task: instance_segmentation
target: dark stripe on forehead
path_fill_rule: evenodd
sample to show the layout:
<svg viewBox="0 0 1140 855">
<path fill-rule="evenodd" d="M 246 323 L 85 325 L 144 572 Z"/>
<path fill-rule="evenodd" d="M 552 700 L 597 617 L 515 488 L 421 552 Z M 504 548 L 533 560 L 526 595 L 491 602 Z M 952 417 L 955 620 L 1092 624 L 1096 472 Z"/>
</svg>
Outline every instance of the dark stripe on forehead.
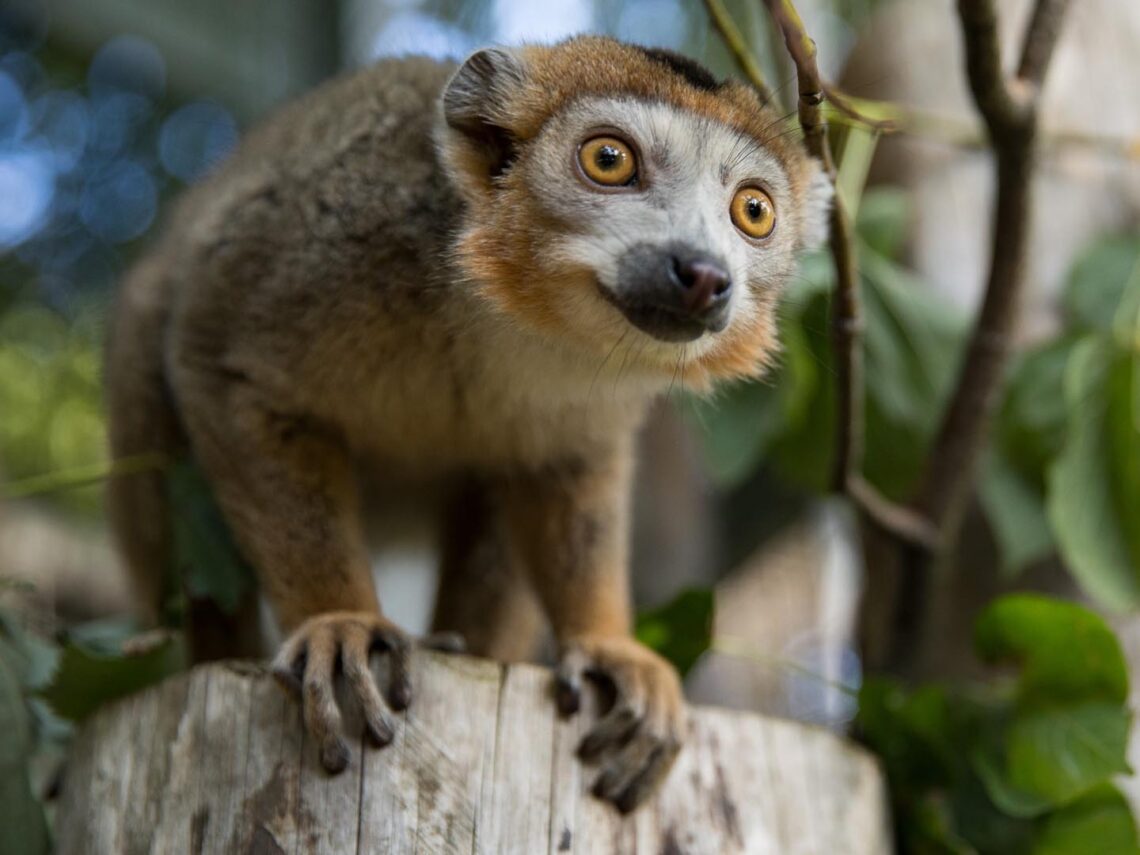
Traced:
<svg viewBox="0 0 1140 855">
<path fill-rule="evenodd" d="M 691 85 L 699 90 L 713 92 L 718 90 L 724 85 L 724 81 L 718 79 L 707 69 L 699 63 L 679 53 L 667 49 L 657 48 L 646 48 L 637 46 L 648 58 L 665 66 L 674 73 L 682 77 Z"/>
</svg>

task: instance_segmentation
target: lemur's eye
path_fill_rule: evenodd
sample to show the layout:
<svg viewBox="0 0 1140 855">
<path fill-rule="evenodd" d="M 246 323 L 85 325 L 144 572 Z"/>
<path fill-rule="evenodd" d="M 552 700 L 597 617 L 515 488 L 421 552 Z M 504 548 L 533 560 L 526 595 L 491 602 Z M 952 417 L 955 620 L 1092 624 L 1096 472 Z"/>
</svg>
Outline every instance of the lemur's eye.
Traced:
<svg viewBox="0 0 1140 855">
<path fill-rule="evenodd" d="M 750 237 L 759 239 L 767 237 L 772 233 L 776 221 L 774 204 L 770 196 L 764 190 L 750 186 L 739 189 L 732 200 L 730 211 L 732 219 L 737 228 Z"/>
<path fill-rule="evenodd" d="M 630 147 L 620 140 L 609 136 L 599 136 L 583 142 L 579 150 L 579 162 L 584 173 L 590 180 L 605 186 L 621 186 L 631 184 L 637 175 L 636 157 Z"/>
</svg>

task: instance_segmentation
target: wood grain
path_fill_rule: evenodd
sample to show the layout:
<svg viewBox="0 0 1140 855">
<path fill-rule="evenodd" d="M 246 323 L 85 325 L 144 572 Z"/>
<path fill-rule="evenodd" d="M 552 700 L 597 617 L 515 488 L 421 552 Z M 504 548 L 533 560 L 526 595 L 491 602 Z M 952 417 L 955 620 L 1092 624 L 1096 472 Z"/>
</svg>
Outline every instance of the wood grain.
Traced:
<svg viewBox="0 0 1140 855">
<path fill-rule="evenodd" d="M 579 717 L 558 720 L 549 697 L 550 674 L 541 668 L 418 653 L 412 707 L 399 721 L 393 745 L 379 751 L 354 738 L 350 768 L 336 778 L 324 774 L 304 737 L 295 705 L 258 666 L 239 663 L 205 666 L 100 711 L 80 730 L 55 821 L 59 854 L 75 853 L 483 853 L 487 855 L 578 853 L 818 855 L 887 855 L 890 843 L 882 777 L 869 755 L 827 731 L 785 721 L 711 708 L 694 709 L 688 743 L 659 796 L 628 818 L 588 795 L 595 771 L 577 761 L 573 749 L 595 711 L 589 703 Z M 360 720 L 347 704 L 346 724 L 361 733 Z"/>
</svg>

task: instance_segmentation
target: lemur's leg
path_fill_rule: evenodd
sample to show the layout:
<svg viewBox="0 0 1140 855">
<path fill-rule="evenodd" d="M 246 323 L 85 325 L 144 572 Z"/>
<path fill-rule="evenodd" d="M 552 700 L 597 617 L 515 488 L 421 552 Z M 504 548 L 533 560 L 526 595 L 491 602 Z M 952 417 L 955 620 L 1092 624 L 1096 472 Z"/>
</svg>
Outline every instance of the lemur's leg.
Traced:
<svg viewBox="0 0 1140 855">
<path fill-rule="evenodd" d="M 631 810 L 655 790 L 671 766 L 681 746 L 686 718 L 680 680 L 673 666 L 632 638 L 627 572 L 631 454 L 627 446 L 589 459 L 575 459 L 513 481 L 508 509 L 512 535 L 519 545 L 559 644 L 560 660 L 557 683 L 558 708 L 566 714 L 578 711 L 582 675 L 597 678 L 613 692 L 614 702 L 580 743 L 579 754 L 584 759 L 601 759 L 604 765 L 593 790 L 623 811 Z"/>
<path fill-rule="evenodd" d="M 539 647 L 545 619 L 530 582 L 508 542 L 503 517 L 503 492 L 494 485 L 472 481 L 463 486 L 452 498 L 445 512 L 442 529 L 440 581 L 433 620 L 433 630 L 459 632 L 471 653 L 502 661 L 524 661 L 533 659 Z"/>
<path fill-rule="evenodd" d="M 411 689 L 407 667 L 409 638 L 380 613 L 359 518 L 357 485 L 348 454 L 335 437 L 277 407 L 252 384 L 208 371 L 181 371 L 177 391 L 195 456 L 205 471 L 240 549 L 256 570 L 260 583 L 287 638 L 274 664 L 275 674 L 301 696 L 305 726 L 317 742 L 322 765 L 332 773 L 344 769 L 349 758 L 334 692 L 334 676 L 339 667 L 363 709 L 367 731 L 377 745 L 388 744 L 394 733 L 387 706 L 400 710 L 409 704 Z M 371 650 L 387 650 L 390 659 L 386 706 L 368 666 Z"/>
</svg>

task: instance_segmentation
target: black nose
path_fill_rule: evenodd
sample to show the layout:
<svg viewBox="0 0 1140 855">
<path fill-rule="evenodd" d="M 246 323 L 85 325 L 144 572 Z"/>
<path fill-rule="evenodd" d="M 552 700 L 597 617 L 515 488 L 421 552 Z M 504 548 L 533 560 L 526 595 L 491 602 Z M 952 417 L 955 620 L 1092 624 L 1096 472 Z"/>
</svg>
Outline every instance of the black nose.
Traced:
<svg viewBox="0 0 1140 855">
<path fill-rule="evenodd" d="M 702 258 L 682 258 L 672 256 L 672 276 L 676 283 L 683 290 L 682 301 L 686 310 L 694 316 L 703 314 L 715 305 L 726 303 L 732 286 L 729 275 L 718 263 Z"/>
<path fill-rule="evenodd" d="M 619 261 L 617 286 L 601 289 L 603 296 L 610 300 L 635 326 L 661 340 L 675 342 L 695 340 L 705 334 L 720 332 L 729 325 L 731 281 L 723 263 L 705 251 L 674 243 L 665 245 L 643 244 L 632 246 Z"/>
</svg>

